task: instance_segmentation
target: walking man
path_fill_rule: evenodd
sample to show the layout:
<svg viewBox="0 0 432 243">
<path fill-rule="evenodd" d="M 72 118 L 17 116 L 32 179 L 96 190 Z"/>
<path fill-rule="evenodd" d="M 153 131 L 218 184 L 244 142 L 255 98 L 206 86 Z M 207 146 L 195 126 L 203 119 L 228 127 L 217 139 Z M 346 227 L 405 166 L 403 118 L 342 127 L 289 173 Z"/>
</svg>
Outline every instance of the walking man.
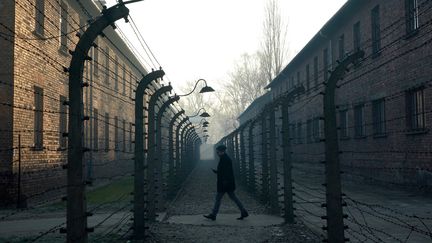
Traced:
<svg viewBox="0 0 432 243">
<path fill-rule="evenodd" d="M 234 192 L 235 188 L 235 182 L 231 159 L 226 153 L 226 146 L 220 144 L 216 149 L 217 154 L 220 158 L 217 168 L 217 170 L 212 169 L 217 175 L 217 192 L 214 207 L 211 214 L 207 215 L 204 215 L 204 217 L 212 220 L 216 220 L 217 213 L 218 213 L 222 198 L 225 193 L 227 193 L 231 200 L 235 202 L 241 212 L 241 216 L 236 219 L 241 220 L 249 216 L 248 213 L 240 201 L 236 196 Z"/>
</svg>

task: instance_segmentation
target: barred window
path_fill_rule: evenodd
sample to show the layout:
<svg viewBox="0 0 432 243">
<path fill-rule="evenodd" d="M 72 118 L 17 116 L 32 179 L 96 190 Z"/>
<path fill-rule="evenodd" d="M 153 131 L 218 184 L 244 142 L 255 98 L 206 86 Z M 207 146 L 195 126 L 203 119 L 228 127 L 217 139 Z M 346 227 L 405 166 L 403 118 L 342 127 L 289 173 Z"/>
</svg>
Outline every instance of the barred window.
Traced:
<svg viewBox="0 0 432 243">
<path fill-rule="evenodd" d="M 133 145 L 132 141 L 134 141 L 133 134 L 133 123 L 130 123 L 129 126 L 129 152 L 132 152 L 133 150 Z"/>
<path fill-rule="evenodd" d="M 60 6 L 60 50 L 63 52 L 67 53 L 68 47 L 68 5 L 63 1 L 61 1 Z"/>
<path fill-rule="evenodd" d="M 373 125 L 374 135 L 384 135 L 386 131 L 385 116 L 385 99 L 379 99 L 372 102 Z"/>
<path fill-rule="evenodd" d="M 108 85 L 110 82 L 110 51 L 108 45 L 105 49 L 106 54 L 105 65 L 105 81 Z"/>
<path fill-rule="evenodd" d="M 302 144 L 303 142 L 303 135 L 302 124 L 303 123 L 299 122 L 297 124 L 297 142 L 298 144 Z"/>
<path fill-rule="evenodd" d="M 406 92 L 406 113 L 407 125 L 408 129 L 413 130 L 420 130 L 425 129 L 425 119 L 424 96 L 424 88 L 420 88 L 416 89 L 410 90 Z"/>
<path fill-rule="evenodd" d="M 361 37 L 360 24 L 360 20 L 353 25 L 353 49 L 355 50 L 359 50 L 361 46 Z"/>
<path fill-rule="evenodd" d="M 109 120 L 109 114 L 107 113 L 105 113 L 105 151 L 109 151 L 110 147 L 110 137 Z"/>
<path fill-rule="evenodd" d="M 343 60 L 343 59 L 345 55 L 345 38 L 343 34 L 342 34 L 339 39 L 339 60 Z"/>
<path fill-rule="evenodd" d="M 126 95 L 126 69 L 125 64 L 123 64 L 122 69 L 123 70 L 122 77 L 123 86 L 123 90 L 122 94 L 125 95 Z"/>
<path fill-rule="evenodd" d="M 323 68 L 324 76 L 324 80 L 327 81 L 328 77 L 328 70 L 329 66 L 328 68 L 329 63 L 328 60 L 329 56 L 328 54 L 328 50 L 326 47 L 323 51 Z"/>
<path fill-rule="evenodd" d="M 359 138 L 365 136 L 365 131 L 364 112 L 364 104 L 360 104 L 355 106 L 354 107 L 354 133 L 355 137 Z"/>
<path fill-rule="evenodd" d="M 418 0 L 406 0 L 406 28 L 407 34 L 410 34 L 416 31 L 419 27 L 419 17 L 418 4 Z"/>
<path fill-rule="evenodd" d="M 377 6 L 372 9 L 371 14 L 371 21 L 372 27 L 371 25 L 372 33 L 372 53 L 376 55 L 377 54 L 378 54 L 381 48 L 381 42 L 380 23 L 380 8 L 378 4 Z"/>
<path fill-rule="evenodd" d="M 122 133 L 122 138 L 123 136 L 122 140 L 123 140 L 122 144 L 123 146 L 122 151 L 125 152 L 126 152 L 126 120 L 123 120 Z"/>
<path fill-rule="evenodd" d="M 307 140 L 306 142 L 308 143 L 312 143 L 313 141 L 313 121 L 314 120 L 310 119 L 308 121 L 307 119 L 306 132 L 306 136 Z"/>
<path fill-rule="evenodd" d="M 314 76 L 315 86 L 317 89 L 318 85 L 318 78 L 319 74 L 317 73 L 319 73 L 318 69 L 319 71 L 318 64 L 318 59 L 317 55 L 314 59 Z"/>
<path fill-rule="evenodd" d="M 306 90 L 309 91 L 310 87 L 310 67 L 308 63 L 306 66 Z"/>
<path fill-rule="evenodd" d="M 98 113 L 98 109 L 94 108 L 93 116 L 93 148 L 94 150 L 98 150 L 99 146 L 98 147 L 99 143 L 98 128 L 99 130 L 98 123 L 98 118 L 99 114 Z"/>
<path fill-rule="evenodd" d="M 115 61 L 114 66 L 115 64 L 114 79 L 115 79 L 114 84 L 114 88 L 117 92 L 118 91 L 119 75 L 119 71 L 118 73 L 119 67 L 119 63 L 118 56 L 115 56 Z"/>
<path fill-rule="evenodd" d="M 36 0 L 35 9 L 35 33 L 42 36 L 44 35 L 45 25 L 45 13 L 44 15 L 45 9 L 45 0 Z"/>
<path fill-rule="evenodd" d="M 297 75 L 297 87 L 300 86 L 301 82 L 300 72 L 298 70 Z"/>
<path fill-rule="evenodd" d="M 321 118 L 317 117 L 313 119 L 312 124 L 312 129 L 313 139 L 317 142 L 319 142 L 321 138 L 321 132 L 320 119 Z"/>
<path fill-rule="evenodd" d="M 133 79 L 133 75 L 131 70 L 129 78 L 130 82 L 130 97 L 133 98 L 134 98 L 133 93 L 133 89 L 134 85 L 132 84 L 134 84 Z"/>
<path fill-rule="evenodd" d="M 347 138 L 348 136 L 348 111 L 346 110 L 341 110 L 339 113 L 339 121 L 340 138 Z"/>
<path fill-rule="evenodd" d="M 114 127 L 115 131 L 114 132 L 114 137 L 115 151 L 118 151 L 119 149 L 119 130 L 118 132 L 119 125 L 119 121 L 118 116 L 115 116 Z"/>
<path fill-rule="evenodd" d="M 34 148 L 38 150 L 43 149 L 43 114 L 44 104 L 43 99 L 44 93 L 43 88 L 36 86 L 34 86 L 34 108 L 35 106 L 34 113 Z"/>
</svg>

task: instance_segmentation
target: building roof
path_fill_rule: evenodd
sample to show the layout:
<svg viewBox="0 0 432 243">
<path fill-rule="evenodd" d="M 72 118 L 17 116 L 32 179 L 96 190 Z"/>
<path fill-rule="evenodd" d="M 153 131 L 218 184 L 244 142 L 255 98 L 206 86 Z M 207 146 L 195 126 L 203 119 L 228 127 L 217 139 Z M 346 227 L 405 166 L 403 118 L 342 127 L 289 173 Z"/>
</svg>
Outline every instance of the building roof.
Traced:
<svg viewBox="0 0 432 243">
<path fill-rule="evenodd" d="M 249 114 L 250 114 L 251 111 L 255 111 L 260 109 L 260 108 L 264 106 L 271 101 L 270 96 L 270 92 L 267 92 L 261 96 L 257 98 L 241 113 L 237 119 L 241 119 Z"/>
<path fill-rule="evenodd" d="M 328 41 L 327 36 L 328 36 L 342 25 L 345 24 L 345 20 L 351 17 L 356 10 L 361 6 L 368 2 L 364 0 L 348 0 L 338 11 L 337 13 L 330 18 L 320 30 L 305 46 L 291 61 L 265 88 L 271 88 L 286 78 L 293 69 L 306 58 L 314 51 L 316 47 L 322 45 L 323 41 Z"/>
</svg>

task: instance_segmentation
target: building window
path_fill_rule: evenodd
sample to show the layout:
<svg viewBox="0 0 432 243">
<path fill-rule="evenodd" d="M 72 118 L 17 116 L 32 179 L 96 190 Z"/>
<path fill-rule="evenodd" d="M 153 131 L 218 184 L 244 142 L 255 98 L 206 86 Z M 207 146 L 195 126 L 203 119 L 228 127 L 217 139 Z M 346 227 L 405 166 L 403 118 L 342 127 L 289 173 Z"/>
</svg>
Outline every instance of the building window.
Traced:
<svg viewBox="0 0 432 243">
<path fill-rule="evenodd" d="M 359 105 L 354 106 L 354 129 L 355 129 L 354 133 L 355 137 L 360 138 L 365 136 L 365 132 L 364 113 L 364 106 L 363 104 L 359 104 Z"/>
<path fill-rule="evenodd" d="M 123 143 L 122 141 L 123 147 L 123 152 L 126 152 L 126 120 L 123 120 L 122 135 Z"/>
<path fill-rule="evenodd" d="M 323 51 L 323 67 L 324 77 L 324 81 L 327 81 L 328 77 L 328 67 L 329 63 L 328 60 L 329 56 L 328 54 L 328 50 L 326 47 Z"/>
<path fill-rule="evenodd" d="M 297 142 L 298 144 L 302 144 L 303 142 L 303 137 L 302 124 L 303 123 L 299 122 L 297 124 Z"/>
<path fill-rule="evenodd" d="M 313 139 L 317 142 L 319 142 L 321 137 L 321 132 L 320 119 L 321 118 L 317 117 L 313 119 L 312 124 L 312 131 Z"/>
<path fill-rule="evenodd" d="M 406 28 L 407 34 L 411 34 L 416 31 L 419 27 L 419 19 L 418 4 L 418 0 L 406 0 Z"/>
<path fill-rule="evenodd" d="M 98 123 L 98 118 L 99 114 L 98 113 L 98 109 L 94 108 L 93 115 L 94 116 L 93 119 L 93 148 L 94 150 L 98 150 L 99 146 L 98 147 L 99 143 L 98 128 L 99 130 Z"/>
<path fill-rule="evenodd" d="M 107 113 L 105 113 L 105 133 L 104 131 L 105 135 L 105 151 L 109 151 L 110 147 L 110 135 L 109 132 L 110 134 L 109 124 L 110 126 L 109 121 L 109 114 Z"/>
<path fill-rule="evenodd" d="M 119 126 L 119 121 L 117 116 L 115 116 L 114 127 L 115 131 L 114 133 L 114 137 L 115 151 L 119 151 L 119 134 L 118 130 Z"/>
<path fill-rule="evenodd" d="M 310 87 L 310 67 L 308 63 L 306 66 L 306 90 L 309 91 Z"/>
<path fill-rule="evenodd" d="M 119 79 L 118 81 L 119 77 L 119 71 L 118 73 L 119 67 L 119 63 L 117 55 L 115 58 L 115 61 L 114 66 L 115 64 L 114 71 L 115 69 L 114 74 L 114 88 L 116 91 L 120 90 L 118 88 Z"/>
<path fill-rule="evenodd" d="M 385 100 L 383 99 L 379 99 L 372 102 L 373 127 L 374 133 L 375 136 L 384 135 L 386 131 L 385 120 Z"/>
<path fill-rule="evenodd" d="M 301 82 L 300 77 L 300 72 L 297 72 L 297 87 L 300 86 Z"/>
<path fill-rule="evenodd" d="M 93 53 L 94 69 L 94 73 L 97 77 L 99 74 L 99 49 L 97 41 L 95 41 L 96 45 L 97 46 L 93 48 Z"/>
<path fill-rule="evenodd" d="M 339 48 L 339 59 L 341 62 L 344 58 L 345 54 L 345 40 L 344 35 L 341 35 L 338 42 Z"/>
<path fill-rule="evenodd" d="M 318 58 L 317 55 L 314 59 L 314 75 L 315 87 L 318 88 L 318 77 L 319 72 L 318 69 L 319 71 L 318 64 Z"/>
<path fill-rule="evenodd" d="M 35 106 L 34 113 L 34 148 L 37 150 L 42 150 L 43 148 L 43 113 L 44 105 L 43 98 L 44 94 L 43 93 L 43 89 L 37 86 L 34 86 L 34 102 Z"/>
<path fill-rule="evenodd" d="M 68 47 L 68 5 L 63 1 L 61 1 L 60 6 L 60 50 L 65 53 L 67 53 Z"/>
<path fill-rule="evenodd" d="M 59 118 L 59 133 L 60 131 L 59 138 L 59 147 L 62 148 L 66 148 L 67 144 L 67 137 L 63 134 L 67 133 L 67 105 L 65 105 L 66 101 L 66 97 L 64 96 L 60 96 L 59 113 L 60 111 Z"/>
<path fill-rule="evenodd" d="M 289 124 L 289 129 L 290 127 L 289 131 L 290 129 L 289 136 L 290 140 L 294 143 L 296 143 L 296 139 L 295 141 L 296 135 L 295 128 L 295 124 Z"/>
<path fill-rule="evenodd" d="M 129 152 L 132 152 L 133 150 L 133 139 L 134 141 L 133 134 L 133 123 L 130 123 L 129 126 Z"/>
<path fill-rule="evenodd" d="M 340 138 L 347 138 L 348 136 L 348 111 L 346 110 L 341 110 L 339 113 L 339 117 L 340 125 L 339 123 L 340 134 Z"/>
<path fill-rule="evenodd" d="M 310 119 L 308 121 L 307 119 L 306 130 L 306 137 L 307 143 L 312 143 L 313 141 L 313 121 L 314 120 Z"/>
<path fill-rule="evenodd" d="M 105 81 L 108 85 L 110 82 L 110 51 L 108 45 L 105 49 L 106 54 L 105 65 Z"/>
<path fill-rule="evenodd" d="M 356 50 L 360 50 L 361 44 L 361 39 L 360 24 L 360 20 L 353 25 L 353 49 Z"/>
<path fill-rule="evenodd" d="M 45 27 L 44 28 L 45 20 L 45 14 L 44 16 L 45 8 L 45 0 L 36 0 L 35 9 L 35 33 L 41 36 L 43 36 Z"/>
<path fill-rule="evenodd" d="M 372 36 L 372 53 L 376 55 L 377 54 L 378 54 L 381 48 L 381 42 L 380 23 L 380 9 L 378 4 L 377 6 L 373 8 L 371 12 Z"/>
<path fill-rule="evenodd" d="M 124 64 L 123 63 L 123 68 L 122 66 L 123 72 L 122 76 L 123 88 L 123 95 L 126 95 L 126 68 Z"/>
<path fill-rule="evenodd" d="M 424 96 L 423 88 L 419 88 L 413 90 L 407 91 L 406 96 L 406 109 L 407 125 L 408 129 L 413 130 L 421 130 L 425 129 L 425 119 Z"/>
<path fill-rule="evenodd" d="M 131 70 L 129 79 L 130 81 L 130 97 L 133 98 L 134 98 L 133 93 L 133 89 L 134 85 L 132 84 L 134 84 L 133 79 L 133 75 Z"/>
<path fill-rule="evenodd" d="M 295 77 L 291 76 L 290 81 L 290 89 L 294 87 L 294 78 Z"/>
</svg>

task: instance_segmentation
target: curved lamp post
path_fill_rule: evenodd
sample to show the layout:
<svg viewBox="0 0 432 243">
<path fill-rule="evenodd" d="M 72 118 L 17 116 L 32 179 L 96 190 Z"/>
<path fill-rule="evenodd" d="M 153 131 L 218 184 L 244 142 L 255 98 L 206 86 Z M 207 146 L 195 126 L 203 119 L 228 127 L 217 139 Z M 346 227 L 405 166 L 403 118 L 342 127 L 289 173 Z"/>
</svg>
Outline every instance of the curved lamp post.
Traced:
<svg viewBox="0 0 432 243">
<path fill-rule="evenodd" d="M 206 118 L 204 117 L 210 117 L 209 113 L 206 112 L 205 108 L 200 108 L 196 113 L 195 115 L 188 115 L 188 117 L 193 118 L 198 116 Z M 204 112 L 200 114 L 201 109 L 202 110 L 204 110 Z"/>
<path fill-rule="evenodd" d="M 177 96 L 183 97 L 187 96 L 191 94 L 195 91 L 197 87 L 199 82 L 204 81 L 205 85 L 200 91 L 200 93 L 214 92 L 215 90 L 209 86 L 207 85 L 207 81 L 203 79 L 198 79 L 196 82 L 194 87 L 192 91 L 186 94 L 180 95 Z"/>
</svg>

